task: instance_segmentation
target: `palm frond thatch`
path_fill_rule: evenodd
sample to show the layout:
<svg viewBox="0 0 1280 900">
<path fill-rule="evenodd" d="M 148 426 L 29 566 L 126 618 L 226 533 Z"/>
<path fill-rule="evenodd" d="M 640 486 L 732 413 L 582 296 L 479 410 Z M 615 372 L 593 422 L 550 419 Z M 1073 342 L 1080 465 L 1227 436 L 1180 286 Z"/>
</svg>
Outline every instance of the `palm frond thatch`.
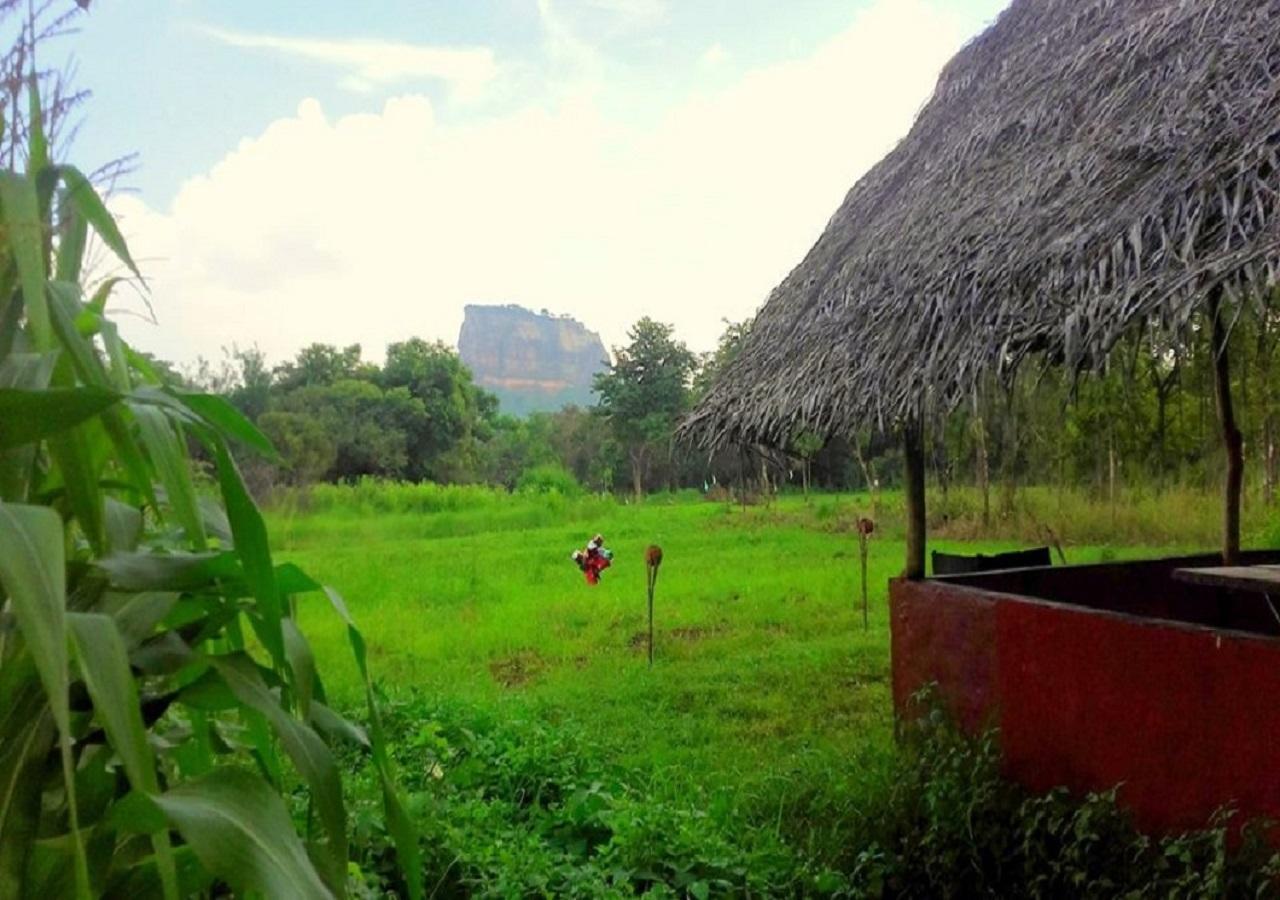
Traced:
<svg viewBox="0 0 1280 900">
<path fill-rule="evenodd" d="M 682 439 L 709 446 L 753 441 L 782 445 L 801 428 L 835 435 L 952 407 L 990 371 L 1010 371 L 1029 354 L 1043 352 L 1074 367 L 1098 364 L 1125 328 L 1144 318 L 1175 327 L 1187 321 L 1207 289 L 1274 282 L 1280 248 L 1280 0 L 1018 0 L 950 62 L 908 136 L 854 186 L 809 254 L 770 295 L 739 358 L 681 428 Z"/>
</svg>

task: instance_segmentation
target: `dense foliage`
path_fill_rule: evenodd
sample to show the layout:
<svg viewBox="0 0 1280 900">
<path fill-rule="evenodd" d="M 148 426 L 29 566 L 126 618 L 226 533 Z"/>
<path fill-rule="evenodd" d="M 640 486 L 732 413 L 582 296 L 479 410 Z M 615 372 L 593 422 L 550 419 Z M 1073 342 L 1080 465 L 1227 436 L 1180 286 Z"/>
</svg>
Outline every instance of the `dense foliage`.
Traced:
<svg viewBox="0 0 1280 900">
<path fill-rule="evenodd" d="M 629 346 L 618 350 L 614 361 L 607 371 L 597 375 L 594 386 L 599 398 L 600 410 L 607 419 L 615 439 L 624 449 L 630 465 L 633 492 L 637 498 L 643 496 L 651 455 L 664 451 L 670 456 L 673 433 L 689 403 L 691 381 L 696 365 L 696 358 L 683 344 L 675 339 L 673 327 L 644 318 L 629 331 Z"/>
<path fill-rule="evenodd" d="M 573 727 L 551 724 L 533 710 L 513 704 L 493 713 L 410 693 L 394 706 L 389 721 L 394 750 L 419 809 L 429 810 L 427 879 L 439 897 L 506 896 L 627 897 L 793 896 L 854 898 L 1275 897 L 1280 860 L 1252 828 L 1234 850 L 1228 813 L 1207 830 L 1157 839 L 1139 834 L 1116 803 L 1115 792 L 1072 797 L 1064 790 L 1032 796 L 1000 778 L 994 734 L 973 741 L 957 736 L 936 713 L 909 726 L 901 754 L 849 809 L 811 809 L 804 826 L 811 833 L 828 830 L 846 843 L 817 846 L 791 842 L 793 824 L 778 821 L 776 803 L 744 798 L 727 801 L 654 781 L 638 770 L 604 762 L 603 748 Z M 361 869 L 394 889 L 399 875 L 385 865 L 391 849 L 372 819 L 361 831 Z"/>
<path fill-rule="evenodd" d="M 756 496 L 785 486 L 875 490 L 901 481 L 901 455 L 893 437 L 873 429 L 853 436 L 798 432 L 785 449 L 762 456 L 756 448 L 707 453 L 672 441 L 673 428 L 738 353 L 751 323 L 728 323 L 717 350 L 698 359 L 665 324 L 645 319 L 635 325 L 611 365 L 596 381 L 597 405 L 517 418 L 502 414 L 448 348 L 415 339 L 391 346 L 383 368 L 361 361 L 359 348 L 310 347 L 273 371 L 256 351 L 234 351 L 218 372 L 206 364 L 187 374 L 191 382 L 222 393 L 267 433 L 281 450 L 285 467 L 256 467 L 249 473 L 255 487 L 350 480 L 363 476 L 493 484 L 513 490 L 528 469 L 555 464 L 590 491 L 723 487 L 735 495 Z M 1028 365 L 1012 383 L 992 383 L 981 398 L 930 424 L 927 453 L 930 477 L 945 506 L 952 487 L 971 486 L 981 493 L 983 522 L 1012 517 L 1024 486 L 1084 487 L 1116 510 L 1135 495 L 1181 488 L 1201 490 L 1218 485 L 1224 464 L 1213 404 L 1212 356 L 1204 323 L 1195 320 L 1177 339 L 1144 333 L 1125 338 L 1102 374 L 1078 375 L 1050 364 Z M 1280 318 L 1275 302 L 1245 305 L 1232 327 L 1232 379 L 1247 461 L 1245 503 L 1271 504 L 1280 488 L 1280 410 L 1274 358 Z"/>
</svg>

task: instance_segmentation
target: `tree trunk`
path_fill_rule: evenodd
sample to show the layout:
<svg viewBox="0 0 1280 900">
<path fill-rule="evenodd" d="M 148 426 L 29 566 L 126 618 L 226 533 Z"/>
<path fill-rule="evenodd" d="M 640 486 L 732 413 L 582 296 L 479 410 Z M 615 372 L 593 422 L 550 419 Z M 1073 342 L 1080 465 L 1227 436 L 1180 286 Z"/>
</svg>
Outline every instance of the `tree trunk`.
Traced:
<svg viewBox="0 0 1280 900">
<path fill-rule="evenodd" d="M 1269 321 L 1270 309 L 1262 312 L 1258 345 L 1258 361 L 1261 415 L 1261 440 L 1263 456 L 1263 500 L 1265 507 L 1273 506 L 1275 498 L 1276 475 L 1275 417 L 1273 411 L 1273 389 L 1271 383 L 1271 364 L 1272 346 L 1269 333 Z"/>
<path fill-rule="evenodd" d="M 932 444 L 935 475 L 941 495 L 941 513 L 943 523 L 948 522 L 950 518 L 949 493 L 949 486 L 951 474 L 944 429 L 938 428 Z"/>
<path fill-rule="evenodd" d="M 905 425 L 902 431 L 905 479 L 906 519 L 906 562 L 904 574 L 907 579 L 922 579 L 925 575 L 926 525 L 925 512 L 925 472 L 922 430 L 919 420 L 912 420 Z"/>
<path fill-rule="evenodd" d="M 990 527 L 990 482 L 989 459 L 986 436 L 986 429 L 980 410 L 975 406 L 974 432 L 976 447 L 977 476 L 978 484 L 982 497 L 982 525 L 984 530 Z"/>
<path fill-rule="evenodd" d="M 633 450 L 630 456 L 632 471 L 633 488 L 634 496 L 637 502 L 643 500 L 643 465 L 644 459 L 643 452 Z"/>
<path fill-rule="evenodd" d="M 1240 507 L 1243 471 L 1242 437 L 1236 423 L 1231 391 L 1228 345 L 1229 337 L 1223 317 L 1221 300 L 1223 288 L 1215 287 L 1209 296 L 1208 309 L 1211 320 L 1214 383 L 1216 407 L 1221 436 L 1226 458 L 1226 473 L 1224 482 L 1222 532 L 1222 555 L 1224 565 L 1234 565 L 1238 562 L 1240 550 Z"/>
<path fill-rule="evenodd" d="M 1167 403 L 1168 398 L 1164 391 L 1157 385 L 1156 399 L 1157 403 L 1157 458 L 1156 462 L 1157 476 L 1157 493 L 1164 493 L 1167 466 L 1166 461 Z"/>
<path fill-rule="evenodd" d="M 1007 400 L 1007 409 L 1004 426 L 1004 446 L 1002 454 L 1001 516 L 1005 519 L 1012 519 L 1015 513 L 1017 485 L 1017 463 L 1020 450 L 1020 443 L 1018 431 L 1016 385 L 1010 385 Z"/>
<path fill-rule="evenodd" d="M 866 485 L 872 501 L 873 517 L 878 518 L 880 514 L 878 487 L 873 471 L 861 450 L 860 440 L 855 437 L 852 443 L 856 459 L 862 471 Z"/>
<path fill-rule="evenodd" d="M 1114 425 L 1109 429 L 1108 438 L 1108 490 L 1111 524 L 1114 529 L 1116 522 L 1116 512 L 1117 498 L 1116 485 L 1117 463 L 1115 450 Z"/>
<path fill-rule="evenodd" d="M 1264 502 L 1268 507 L 1275 504 L 1275 490 L 1277 478 L 1277 449 L 1275 437 L 1275 427 L 1273 417 L 1269 414 L 1264 423 L 1264 450 L 1265 454 L 1264 475 Z"/>
</svg>

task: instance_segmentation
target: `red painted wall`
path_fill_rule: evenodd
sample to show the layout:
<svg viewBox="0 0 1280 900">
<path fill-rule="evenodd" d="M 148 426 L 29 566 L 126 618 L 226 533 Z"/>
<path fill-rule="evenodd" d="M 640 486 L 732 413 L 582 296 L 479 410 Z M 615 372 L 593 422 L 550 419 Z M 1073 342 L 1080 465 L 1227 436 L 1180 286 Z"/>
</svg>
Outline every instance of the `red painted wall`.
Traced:
<svg viewBox="0 0 1280 900">
<path fill-rule="evenodd" d="M 893 582 L 890 587 L 894 700 L 900 714 L 908 714 L 913 693 L 935 681 L 940 699 L 967 732 L 997 727 L 1007 775 L 1036 791 L 1064 785 L 1078 792 L 1120 786 L 1120 800 L 1131 808 L 1140 827 L 1157 832 L 1202 827 L 1220 806 L 1233 805 L 1244 820 L 1260 816 L 1280 819 L 1280 638 L 1106 611 L 1095 593 L 1091 608 L 984 590 L 971 575 L 964 585 L 945 581 Z M 1147 579 L 1147 591 L 1160 592 L 1160 579 Z M 1117 573 L 1095 567 L 1106 582 Z M 1063 577 L 1080 580 L 1078 571 Z"/>
</svg>

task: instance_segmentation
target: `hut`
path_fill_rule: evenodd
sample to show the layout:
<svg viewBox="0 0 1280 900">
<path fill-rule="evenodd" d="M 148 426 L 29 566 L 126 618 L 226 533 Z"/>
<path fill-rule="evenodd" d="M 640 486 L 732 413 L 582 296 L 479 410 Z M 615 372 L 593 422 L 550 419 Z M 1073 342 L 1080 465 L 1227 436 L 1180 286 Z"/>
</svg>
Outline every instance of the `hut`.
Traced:
<svg viewBox="0 0 1280 900">
<path fill-rule="evenodd" d="M 1084 371 L 1101 365 L 1121 335 L 1139 325 L 1177 330 L 1202 315 L 1214 340 L 1216 405 L 1226 461 L 1221 562 L 1240 562 L 1241 441 L 1233 410 L 1225 348 L 1236 310 L 1275 283 L 1280 253 L 1280 0 L 1014 0 L 1008 9 L 949 63 L 909 134 L 851 189 L 810 252 L 767 298 L 743 351 L 681 428 L 683 439 L 709 447 L 758 443 L 780 446 L 802 431 L 844 435 L 874 425 L 903 440 L 907 499 L 907 580 L 926 574 L 922 424 L 969 398 L 992 373 L 1007 377 L 1032 358 Z M 1010 771 L 1028 783 L 1107 788 L 1120 780 L 1147 824 L 1174 827 L 1197 822 L 1213 802 L 1238 802 L 1247 813 L 1280 814 L 1280 790 L 1247 785 L 1279 764 L 1280 724 L 1270 712 L 1260 725 L 1222 699 L 1280 691 L 1280 673 L 1247 684 L 1238 678 L 1280 671 L 1276 622 L 1258 612 L 1258 598 L 1219 590 L 1212 597 L 1167 576 L 1186 562 L 918 582 L 897 580 L 891 588 L 895 698 L 901 707 L 920 682 L 937 681 L 963 724 L 998 725 Z M 1167 798 L 1170 779 L 1227 764 L 1230 772 L 1174 809 Z M 1145 702 L 1157 720 L 1138 741 L 1098 734 L 1099 727 L 1135 736 L 1133 711 Z M 1177 719 L 1206 716 L 1212 739 L 1187 743 Z M 1057 710 L 1043 711 L 1045 691 L 1066 691 Z M 1147 670 L 1115 665 L 1138 648 Z M 1035 658 L 1046 640 L 1062 651 Z M 1187 689 L 1181 700 L 1167 696 L 1173 683 Z M 1135 690 L 1135 672 L 1149 682 Z"/>
</svg>

